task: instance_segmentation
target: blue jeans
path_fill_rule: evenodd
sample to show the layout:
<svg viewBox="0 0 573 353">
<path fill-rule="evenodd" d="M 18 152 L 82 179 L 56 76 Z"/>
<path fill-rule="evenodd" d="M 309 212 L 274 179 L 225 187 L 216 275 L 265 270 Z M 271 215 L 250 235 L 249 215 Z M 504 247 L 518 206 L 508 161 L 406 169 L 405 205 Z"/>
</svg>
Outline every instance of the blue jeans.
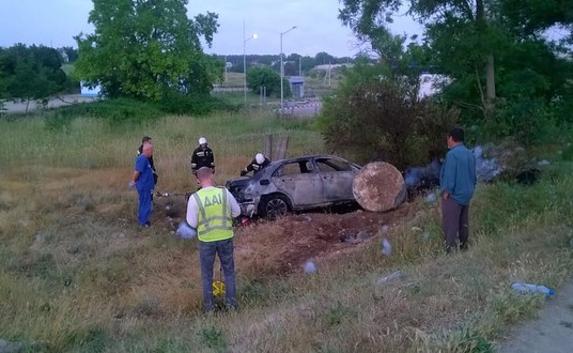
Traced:
<svg viewBox="0 0 573 353">
<path fill-rule="evenodd" d="M 152 189 L 137 189 L 139 196 L 138 220 L 140 225 L 148 224 L 150 221 L 152 210 Z"/>
<path fill-rule="evenodd" d="M 236 285 L 234 263 L 234 251 L 233 238 L 228 240 L 209 242 L 199 242 L 200 258 L 202 280 L 203 298 L 203 307 L 205 311 L 210 311 L 214 309 L 214 301 L 212 288 L 215 257 L 218 253 L 224 275 L 225 289 L 225 303 L 227 307 L 237 308 L 236 293 Z"/>
</svg>

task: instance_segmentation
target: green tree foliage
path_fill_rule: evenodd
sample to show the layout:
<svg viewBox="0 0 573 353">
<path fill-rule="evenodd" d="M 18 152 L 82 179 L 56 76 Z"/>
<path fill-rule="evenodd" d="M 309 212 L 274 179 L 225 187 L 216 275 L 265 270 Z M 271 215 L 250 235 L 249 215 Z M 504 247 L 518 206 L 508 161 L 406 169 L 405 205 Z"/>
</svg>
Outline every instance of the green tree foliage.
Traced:
<svg viewBox="0 0 573 353">
<path fill-rule="evenodd" d="M 197 95 L 209 93 L 213 83 L 222 73 L 222 63 L 204 54 L 201 45 L 201 36 L 209 46 L 218 27 L 216 14 L 210 13 L 198 15 L 192 19 L 187 18 L 186 0 L 93 0 L 94 8 L 89 15 L 89 22 L 95 26 L 95 33 L 76 37 L 79 49 L 79 58 L 75 66 L 76 74 L 90 85 L 101 84 L 104 94 L 110 97 L 124 96 L 159 101 L 165 96 L 174 92 L 186 95 Z"/>
<path fill-rule="evenodd" d="M 266 87 L 266 95 L 269 96 L 273 95 L 276 96 L 280 96 L 280 75 L 269 67 L 260 66 L 250 69 L 247 73 L 247 87 L 258 95 L 261 91 L 261 87 Z M 285 78 L 283 85 L 284 97 L 288 97 L 291 95 L 290 86 L 287 80 Z"/>
<path fill-rule="evenodd" d="M 61 92 L 66 86 L 67 78 L 65 74 L 61 69 L 62 59 L 57 50 L 43 46 L 32 46 L 28 47 L 23 44 L 18 44 L 12 47 L 0 49 L 0 96 L 9 99 L 20 99 L 29 101 L 33 99 L 42 99 L 54 94 Z"/>
<path fill-rule="evenodd" d="M 359 64 L 349 71 L 334 96 L 327 99 L 319 122 L 329 149 L 338 152 L 344 152 L 356 159 L 364 162 L 381 159 L 389 162 L 401 169 L 411 165 L 424 164 L 432 159 L 442 155 L 445 151 L 445 134 L 456 123 L 459 113 L 455 108 L 442 108 L 428 99 L 419 99 L 416 85 L 412 85 L 407 78 L 390 77 L 388 65 L 377 65 Z"/>
<path fill-rule="evenodd" d="M 418 19 L 425 27 L 425 41 L 419 52 L 433 72 L 445 75 L 452 79 L 443 91 L 442 102 L 461 108 L 465 124 L 483 127 L 483 131 L 491 137 L 517 136 L 522 142 L 533 143 L 540 135 L 540 126 L 563 123 L 569 118 L 563 114 L 571 96 L 572 62 L 566 58 L 571 56 L 570 48 L 558 43 L 551 43 L 542 33 L 556 24 L 570 29 L 573 22 L 573 14 L 570 10 L 570 0 L 502 0 L 490 1 L 482 0 L 468 1 L 446 0 L 343 0 L 344 6 L 340 13 L 341 20 L 353 29 L 359 38 L 371 44 L 373 50 L 378 53 L 382 62 L 392 63 L 400 52 L 399 40 L 388 31 L 387 26 L 392 20 L 393 15 L 403 6 L 409 7 L 409 13 Z"/>
</svg>

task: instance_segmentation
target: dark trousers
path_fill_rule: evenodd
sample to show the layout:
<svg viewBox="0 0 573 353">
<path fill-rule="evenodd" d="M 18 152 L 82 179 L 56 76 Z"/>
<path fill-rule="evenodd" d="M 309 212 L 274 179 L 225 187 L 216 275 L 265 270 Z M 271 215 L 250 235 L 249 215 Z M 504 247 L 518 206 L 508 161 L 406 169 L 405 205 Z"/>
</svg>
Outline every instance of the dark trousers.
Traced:
<svg viewBox="0 0 573 353">
<path fill-rule="evenodd" d="M 237 308 L 236 293 L 236 287 L 234 263 L 234 246 L 232 238 L 227 240 L 211 242 L 199 242 L 200 258 L 203 293 L 203 307 L 205 311 L 210 311 L 214 309 L 214 302 L 212 285 L 213 283 L 213 275 L 215 256 L 218 255 L 220 260 L 224 276 L 225 288 L 225 303 L 228 307 Z"/>
<path fill-rule="evenodd" d="M 139 224 L 142 225 L 148 224 L 150 221 L 152 210 L 152 195 L 153 189 L 137 189 L 139 196 L 138 219 Z"/>
<path fill-rule="evenodd" d="M 469 235 L 469 205 L 460 205 L 450 197 L 447 200 L 442 199 L 442 219 L 444 235 L 445 235 L 446 249 L 449 252 L 454 249 L 458 248 L 458 240 L 462 249 L 466 248 Z"/>
</svg>

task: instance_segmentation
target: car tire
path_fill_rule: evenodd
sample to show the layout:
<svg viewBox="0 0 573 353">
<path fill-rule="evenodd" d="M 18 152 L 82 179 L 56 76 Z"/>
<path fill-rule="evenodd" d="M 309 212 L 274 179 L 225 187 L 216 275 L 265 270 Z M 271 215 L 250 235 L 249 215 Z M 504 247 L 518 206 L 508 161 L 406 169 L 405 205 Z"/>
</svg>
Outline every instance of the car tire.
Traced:
<svg viewBox="0 0 573 353">
<path fill-rule="evenodd" d="M 288 199 L 283 195 L 278 194 L 276 195 L 272 195 L 262 200 L 260 207 L 260 215 L 264 218 L 275 220 L 280 217 L 287 215 L 291 210 L 290 204 Z"/>
</svg>

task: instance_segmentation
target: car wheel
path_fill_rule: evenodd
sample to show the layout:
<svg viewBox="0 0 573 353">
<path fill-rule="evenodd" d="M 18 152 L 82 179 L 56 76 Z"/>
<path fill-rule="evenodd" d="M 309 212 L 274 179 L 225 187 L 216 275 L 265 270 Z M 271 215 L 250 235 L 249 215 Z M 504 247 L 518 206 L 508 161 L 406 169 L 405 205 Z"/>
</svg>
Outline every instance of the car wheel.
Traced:
<svg viewBox="0 0 573 353">
<path fill-rule="evenodd" d="M 261 212 L 262 216 L 268 219 L 274 220 L 278 218 L 286 215 L 290 212 L 290 208 L 288 200 L 285 196 L 281 195 L 273 195 L 263 201 L 261 207 Z"/>
</svg>

